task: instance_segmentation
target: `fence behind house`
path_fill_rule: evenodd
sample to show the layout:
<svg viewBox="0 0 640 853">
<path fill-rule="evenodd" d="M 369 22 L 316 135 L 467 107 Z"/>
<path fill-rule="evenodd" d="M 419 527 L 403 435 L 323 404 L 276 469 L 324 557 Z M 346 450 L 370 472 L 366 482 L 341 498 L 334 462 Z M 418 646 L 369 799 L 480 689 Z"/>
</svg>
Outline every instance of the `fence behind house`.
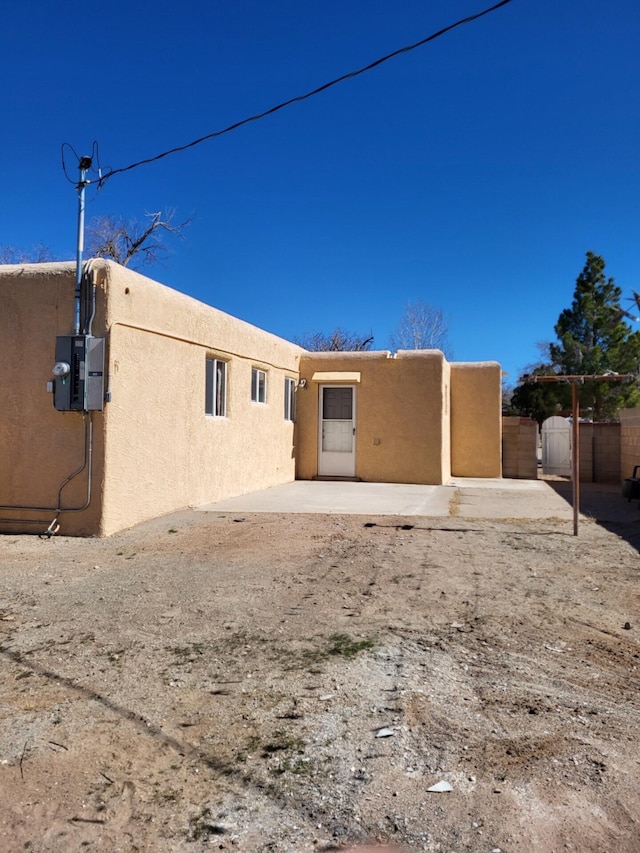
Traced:
<svg viewBox="0 0 640 853">
<path fill-rule="evenodd" d="M 527 418 L 511 417 L 502 417 L 502 471 L 503 477 L 521 479 L 536 479 L 538 475 L 537 455 L 538 441 L 538 427 L 536 422 Z"/>
<path fill-rule="evenodd" d="M 580 423 L 580 478 L 582 482 L 618 483 L 631 474 L 633 467 L 640 464 L 640 409 L 622 410 L 620 423 Z M 538 476 L 538 428 L 535 421 L 516 417 L 504 417 L 502 421 L 502 447 L 503 477 L 535 480 Z"/>
</svg>

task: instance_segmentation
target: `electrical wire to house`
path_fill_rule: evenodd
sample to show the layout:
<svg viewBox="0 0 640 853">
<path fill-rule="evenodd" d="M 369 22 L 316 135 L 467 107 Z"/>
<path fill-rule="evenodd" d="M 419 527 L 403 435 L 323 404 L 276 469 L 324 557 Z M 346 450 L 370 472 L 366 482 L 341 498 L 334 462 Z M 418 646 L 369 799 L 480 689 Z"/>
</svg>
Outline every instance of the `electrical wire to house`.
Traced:
<svg viewBox="0 0 640 853">
<path fill-rule="evenodd" d="M 457 28 L 477 20 L 509 4 L 513 0 L 501 0 L 493 5 L 481 11 L 465 17 L 444 27 L 424 38 L 396 50 L 356 70 L 344 74 L 323 84 L 304 94 L 291 98 L 263 111 L 236 122 L 222 129 L 212 132 L 183 145 L 172 148 L 154 156 L 132 163 L 127 166 L 109 170 L 104 173 L 99 168 L 96 180 L 87 182 L 97 184 L 98 191 L 112 177 L 152 163 L 174 154 L 184 151 L 238 129 L 248 124 L 265 118 L 291 105 L 305 101 L 339 84 L 368 72 L 397 57 L 406 54 L 435 40 Z M 67 174 L 64 158 L 65 146 L 74 149 L 67 143 L 63 143 L 62 150 L 63 171 L 70 182 L 75 183 Z"/>
</svg>

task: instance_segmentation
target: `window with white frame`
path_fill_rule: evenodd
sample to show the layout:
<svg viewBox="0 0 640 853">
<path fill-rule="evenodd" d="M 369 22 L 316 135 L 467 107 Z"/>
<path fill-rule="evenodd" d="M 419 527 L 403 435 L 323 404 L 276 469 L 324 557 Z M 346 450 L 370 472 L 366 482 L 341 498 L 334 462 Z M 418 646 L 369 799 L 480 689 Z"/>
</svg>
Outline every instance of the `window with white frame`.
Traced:
<svg viewBox="0 0 640 853">
<path fill-rule="evenodd" d="M 252 402 L 262 403 L 266 403 L 266 393 L 267 375 L 265 371 L 257 368 L 252 368 L 251 383 L 251 398 Z"/>
<path fill-rule="evenodd" d="M 218 417 L 226 417 L 227 376 L 227 362 L 216 358 L 206 357 L 206 364 L 205 407 L 205 414 Z"/>
<path fill-rule="evenodd" d="M 294 379 L 285 376 L 284 395 L 284 419 L 288 421 L 295 421 L 295 395 L 296 383 Z"/>
</svg>

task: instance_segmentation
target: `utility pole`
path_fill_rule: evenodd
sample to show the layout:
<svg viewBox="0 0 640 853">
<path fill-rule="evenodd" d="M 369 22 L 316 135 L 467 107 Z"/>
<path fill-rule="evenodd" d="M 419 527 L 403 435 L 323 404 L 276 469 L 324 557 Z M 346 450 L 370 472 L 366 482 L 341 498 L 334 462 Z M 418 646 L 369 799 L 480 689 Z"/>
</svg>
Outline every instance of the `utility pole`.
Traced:
<svg viewBox="0 0 640 853">
<path fill-rule="evenodd" d="M 80 329 L 81 288 L 82 276 L 82 266 L 84 246 L 85 195 L 85 191 L 86 187 L 89 183 L 86 176 L 88 171 L 92 166 L 92 157 L 82 156 L 79 161 L 79 179 L 76 189 L 78 193 L 78 211 L 77 246 L 74 321 L 74 335 L 79 335 Z"/>
</svg>

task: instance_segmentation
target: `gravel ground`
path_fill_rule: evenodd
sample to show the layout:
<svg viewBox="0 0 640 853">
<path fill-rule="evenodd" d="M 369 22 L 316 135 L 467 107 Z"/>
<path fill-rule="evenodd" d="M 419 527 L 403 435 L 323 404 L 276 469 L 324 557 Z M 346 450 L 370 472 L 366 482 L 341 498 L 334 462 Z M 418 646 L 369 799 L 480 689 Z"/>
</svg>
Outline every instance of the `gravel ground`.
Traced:
<svg viewBox="0 0 640 853">
<path fill-rule="evenodd" d="M 0 791 L 0 851 L 62 851 L 328 851 L 359 843 L 393 844 L 404 851 L 639 852 L 639 600 L 635 518 L 610 529 L 584 518 L 577 539 L 566 520 L 386 517 L 212 513 L 181 513 L 103 540 L 0 536 Z M 443 781 L 451 791 L 428 791 Z"/>
</svg>

